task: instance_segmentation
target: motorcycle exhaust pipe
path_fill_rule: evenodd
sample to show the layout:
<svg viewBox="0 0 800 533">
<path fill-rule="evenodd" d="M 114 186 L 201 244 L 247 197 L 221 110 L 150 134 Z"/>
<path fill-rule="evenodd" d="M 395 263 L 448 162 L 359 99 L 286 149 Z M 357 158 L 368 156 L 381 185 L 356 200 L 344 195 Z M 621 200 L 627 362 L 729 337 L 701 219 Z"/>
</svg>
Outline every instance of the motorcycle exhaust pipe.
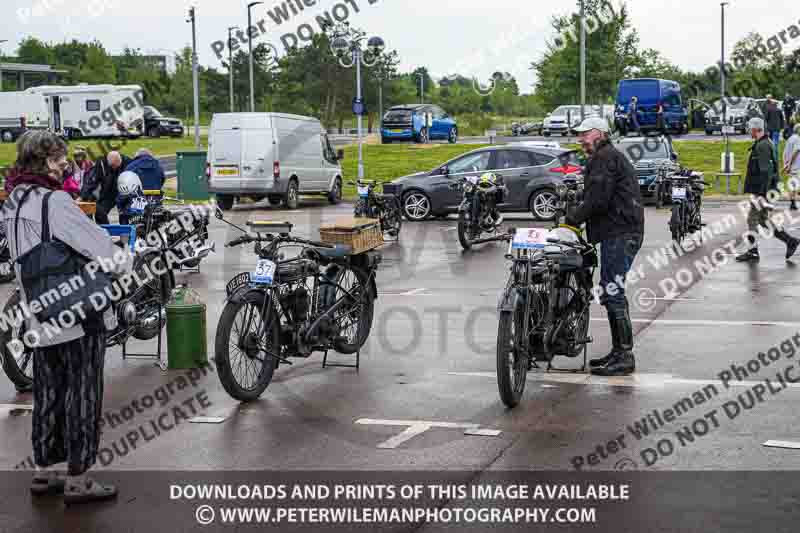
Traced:
<svg viewBox="0 0 800 533">
<path fill-rule="evenodd" d="M 213 242 L 209 245 L 202 246 L 195 250 L 194 254 L 187 258 L 177 261 L 177 266 L 183 266 L 191 262 L 201 260 L 207 257 L 211 252 L 215 252 L 216 244 L 217 243 Z"/>
</svg>

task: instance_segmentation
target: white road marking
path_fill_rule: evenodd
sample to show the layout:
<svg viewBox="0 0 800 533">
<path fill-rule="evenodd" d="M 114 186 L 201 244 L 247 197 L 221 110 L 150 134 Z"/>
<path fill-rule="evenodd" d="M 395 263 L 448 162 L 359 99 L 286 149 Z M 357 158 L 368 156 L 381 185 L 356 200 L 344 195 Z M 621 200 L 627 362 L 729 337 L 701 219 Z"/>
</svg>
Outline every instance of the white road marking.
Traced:
<svg viewBox="0 0 800 533">
<path fill-rule="evenodd" d="M 781 322 L 759 321 L 728 321 L 706 320 L 673 320 L 659 319 L 655 320 L 647 319 L 632 319 L 632 322 L 639 323 L 678 326 L 727 326 L 734 327 L 751 326 L 774 327 L 800 328 L 800 322 Z M 603 318 L 592 318 L 591 321 L 607 323 L 607 319 Z"/>
<path fill-rule="evenodd" d="M 684 298 L 679 297 L 675 298 L 657 297 L 641 297 L 640 300 L 653 301 L 661 301 L 684 302 L 700 302 L 705 301 L 704 299 Z"/>
<path fill-rule="evenodd" d="M 0 404 L 0 409 L 11 410 L 32 410 L 34 405 L 30 404 Z"/>
<path fill-rule="evenodd" d="M 404 431 L 377 445 L 377 448 L 384 449 L 394 449 L 416 436 L 421 434 L 432 428 L 453 429 L 461 429 L 467 431 L 479 431 L 492 432 L 497 431 L 497 434 L 481 433 L 472 433 L 472 435 L 479 436 L 496 436 L 500 434 L 500 431 L 487 429 L 481 430 L 479 424 L 471 423 L 458 423 L 427 421 L 397 420 L 367 419 L 358 419 L 355 423 L 361 425 L 407 426 Z"/>
<path fill-rule="evenodd" d="M 398 295 L 403 296 L 412 296 L 417 295 L 426 291 L 426 289 L 424 288 L 417 288 L 419 289 L 414 289 Z"/>
<path fill-rule="evenodd" d="M 189 423 L 206 424 L 219 424 L 225 421 L 227 417 L 217 417 L 200 416 L 189 419 Z"/>
<path fill-rule="evenodd" d="M 791 449 L 800 449 L 800 442 L 781 441 L 775 440 L 769 440 L 762 445 L 768 447 L 780 448 Z"/>
<path fill-rule="evenodd" d="M 500 435 L 503 431 L 491 429 L 469 429 L 464 432 L 464 435 L 471 436 L 477 436 L 496 437 Z"/>
<path fill-rule="evenodd" d="M 668 385 L 691 385 L 700 387 L 712 385 L 725 389 L 727 385 L 717 380 L 707 380 L 678 378 L 668 374 L 635 374 L 625 377 L 604 377 L 587 374 L 529 373 L 527 378 L 534 381 L 585 385 L 616 386 L 636 388 L 662 388 Z M 496 379 L 496 372 L 449 372 L 448 375 L 464 377 L 475 377 Z M 731 381 L 726 384 L 730 387 L 744 387 L 749 388 L 759 384 L 763 385 L 763 381 Z M 785 383 L 786 388 L 800 388 L 800 383 Z"/>
</svg>

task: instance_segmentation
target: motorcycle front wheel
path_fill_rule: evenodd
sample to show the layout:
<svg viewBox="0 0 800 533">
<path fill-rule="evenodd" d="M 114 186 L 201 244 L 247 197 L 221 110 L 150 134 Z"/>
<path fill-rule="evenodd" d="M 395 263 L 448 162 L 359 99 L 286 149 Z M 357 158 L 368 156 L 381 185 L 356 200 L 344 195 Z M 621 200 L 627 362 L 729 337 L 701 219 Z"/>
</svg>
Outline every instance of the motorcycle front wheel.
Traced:
<svg viewBox="0 0 800 533">
<path fill-rule="evenodd" d="M 457 232 L 459 241 L 464 251 L 469 251 L 472 247 L 471 237 L 472 235 L 472 228 L 471 230 L 472 223 L 466 210 L 460 210 L 458 217 L 458 225 Z"/>
<path fill-rule="evenodd" d="M 523 319 L 520 312 L 503 311 L 500 315 L 498 327 L 496 358 L 496 367 L 499 393 L 502 401 L 508 408 L 514 408 L 520 403 L 525 387 L 529 363 L 527 355 L 522 352 L 523 348 L 520 340 L 523 333 Z"/>
<path fill-rule="evenodd" d="M 364 345 L 370 334 L 373 320 L 375 296 L 372 291 L 368 273 L 361 269 L 350 266 L 341 270 L 335 281 L 338 285 L 332 298 L 333 303 L 347 297 L 348 292 L 353 296 L 354 300 L 341 308 L 334 313 L 333 318 L 338 327 L 338 335 L 333 344 L 336 351 L 347 355 L 355 353 Z"/>
<path fill-rule="evenodd" d="M 237 301 L 229 301 L 222 311 L 217 328 L 215 342 L 215 361 L 220 382 L 229 395 L 240 402 L 249 402 L 257 400 L 266 389 L 271 381 L 280 360 L 275 356 L 280 355 L 279 318 L 277 310 L 272 304 L 271 297 L 262 293 L 252 293 Z"/>
<path fill-rule="evenodd" d="M 679 203 L 674 205 L 673 204 L 671 217 L 669 225 L 673 241 L 680 245 L 683 239 L 684 233 L 683 208 L 682 204 Z"/>
<path fill-rule="evenodd" d="M 2 368 L 19 393 L 31 391 L 33 384 L 33 349 L 25 345 L 22 341 L 25 331 L 25 325 L 23 320 L 15 321 L 13 326 L 0 331 L 0 341 L 2 345 Z M 14 291 L 4 307 L 2 312 L 8 317 L 15 317 L 15 310 L 19 309 L 21 298 L 19 291 Z"/>
</svg>

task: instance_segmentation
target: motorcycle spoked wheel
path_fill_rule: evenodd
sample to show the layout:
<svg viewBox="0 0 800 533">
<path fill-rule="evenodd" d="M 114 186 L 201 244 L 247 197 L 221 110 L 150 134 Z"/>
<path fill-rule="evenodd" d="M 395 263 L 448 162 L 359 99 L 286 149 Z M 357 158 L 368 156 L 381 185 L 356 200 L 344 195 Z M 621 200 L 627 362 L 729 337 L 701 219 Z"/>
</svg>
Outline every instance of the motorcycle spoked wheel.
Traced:
<svg viewBox="0 0 800 533">
<path fill-rule="evenodd" d="M 498 387 L 501 400 L 507 407 L 514 408 L 519 404 L 523 395 L 526 383 L 529 364 L 529 357 L 524 348 L 522 343 L 524 315 L 522 307 L 518 307 L 514 312 L 504 310 L 500 315 L 498 326 L 496 357 L 496 367 Z"/>
<path fill-rule="evenodd" d="M 679 245 L 681 245 L 685 234 L 685 223 L 683 215 L 683 204 L 679 203 L 673 205 L 669 224 L 672 240 Z"/>
<path fill-rule="evenodd" d="M 0 284 L 4 283 L 8 283 L 14 280 L 15 276 L 14 266 L 14 262 L 12 261 L 6 237 L 2 237 L 0 240 Z"/>
<path fill-rule="evenodd" d="M 2 367 L 7 376 L 19 392 L 27 392 L 31 390 L 33 385 L 33 349 L 27 346 L 22 341 L 26 330 L 24 320 L 20 320 L 11 327 L 0 330 L 0 343 L 2 343 Z M 18 309 L 21 301 L 20 291 L 14 291 L 11 295 L 3 309 L 3 313 L 10 317 L 14 315 L 13 309 Z M 12 352 L 12 345 L 17 346 L 22 346 L 21 354 Z"/>
<path fill-rule="evenodd" d="M 402 226 L 402 218 L 400 206 L 392 203 L 384 212 L 381 218 L 382 231 L 395 239 L 395 240 L 399 240 L 400 233 Z"/>
<path fill-rule="evenodd" d="M 355 301 L 339 309 L 333 316 L 333 321 L 337 326 L 339 332 L 333 342 L 334 349 L 341 354 L 349 355 L 358 352 L 369 337 L 373 321 L 375 296 L 372 291 L 367 272 L 351 265 L 341 269 L 334 281 L 339 285 L 333 288 L 336 292 L 332 296 L 332 301 L 336 302 L 347 295 L 346 290 L 354 297 Z"/>
</svg>

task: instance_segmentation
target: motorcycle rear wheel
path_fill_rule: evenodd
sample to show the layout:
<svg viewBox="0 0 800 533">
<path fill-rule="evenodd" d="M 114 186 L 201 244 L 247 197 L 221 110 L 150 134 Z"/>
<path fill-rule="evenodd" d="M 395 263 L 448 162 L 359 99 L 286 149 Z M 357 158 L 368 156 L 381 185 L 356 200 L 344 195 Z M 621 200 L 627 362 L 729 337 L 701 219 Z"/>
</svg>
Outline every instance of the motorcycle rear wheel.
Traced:
<svg viewBox="0 0 800 533">
<path fill-rule="evenodd" d="M 463 210 L 459 212 L 458 225 L 458 235 L 459 241 L 464 251 L 468 251 L 472 248 L 471 235 L 472 234 L 471 227 L 471 220 L 467 219 L 467 212 Z"/>
<path fill-rule="evenodd" d="M 2 343 L 2 368 L 19 393 L 31 391 L 33 384 L 33 349 L 25 345 L 22 341 L 25 331 L 24 320 L 16 327 L 0 330 L 0 343 Z M 2 312 L 7 316 L 13 316 L 13 310 L 18 308 L 21 298 L 19 291 L 13 291 Z M 15 341 L 15 345 L 22 346 L 22 352 L 18 354 L 12 353 L 10 344 Z"/>
</svg>

